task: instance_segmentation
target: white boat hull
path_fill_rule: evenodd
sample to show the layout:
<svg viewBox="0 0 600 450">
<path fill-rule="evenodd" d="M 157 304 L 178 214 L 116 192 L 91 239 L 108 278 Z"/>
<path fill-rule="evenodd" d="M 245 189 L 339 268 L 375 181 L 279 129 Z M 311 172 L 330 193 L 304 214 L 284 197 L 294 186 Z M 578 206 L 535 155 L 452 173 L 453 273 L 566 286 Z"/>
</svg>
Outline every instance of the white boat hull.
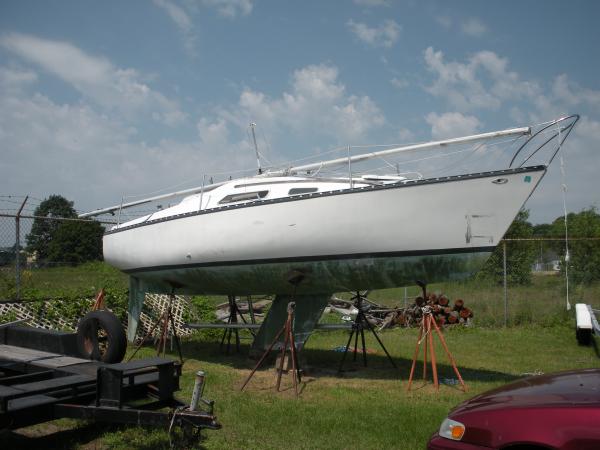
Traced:
<svg viewBox="0 0 600 450">
<path fill-rule="evenodd" d="M 298 292 L 323 292 L 399 286 L 413 283 L 416 278 L 430 282 L 464 277 L 478 270 L 501 239 L 519 210 L 545 174 L 545 165 L 527 168 L 411 182 L 399 185 L 371 187 L 253 202 L 249 204 L 212 209 L 117 229 L 104 236 L 104 257 L 107 262 L 147 283 L 154 290 L 168 291 L 171 285 L 178 285 L 178 292 L 214 294 L 258 294 L 290 293 L 291 287 L 287 280 L 292 269 L 306 274 Z"/>
</svg>

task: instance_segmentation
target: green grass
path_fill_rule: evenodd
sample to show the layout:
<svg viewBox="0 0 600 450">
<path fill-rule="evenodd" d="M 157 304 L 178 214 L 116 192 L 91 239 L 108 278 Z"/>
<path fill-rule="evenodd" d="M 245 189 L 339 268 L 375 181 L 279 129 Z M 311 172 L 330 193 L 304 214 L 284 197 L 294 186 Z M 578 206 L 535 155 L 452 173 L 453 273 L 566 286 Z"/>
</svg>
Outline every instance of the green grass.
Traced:
<svg viewBox="0 0 600 450">
<path fill-rule="evenodd" d="M 347 342 L 347 334 L 343 332 L 315 332 L 301 354 L 301 365 L 306 371 L 300 399 L 294 398 L 289 377 L 283 377 L 284 392 L 274 392 L 275 375 L 272 361 L 257 373 L 243 393 L 238 390 L 255 362 L 247 358 L 250 339 L 244 339 L 241 354 L 223 355 L 219 350 L 218 339 L 206 339 L 198 335 L 184 342 L 185 365 L 179 398 L 190 399 L 195 371 L 203 370 L 208 374 L 205 396 L 216 401 L 215 413 L 223 427 L 220 431 L 205 431 L 202 446 L 209 449 L 233 448 L 238 449 L 318 448 L 337 449 L 422 448 L 452 407 L 478 393 L 533 373 L 599 366 L 598 353 L 594 347 L 579 347 L 575 340 L 573 313 L 564 312 L 564 281 L 558 276 L 535 277 L 531 286 L 509 288 L 509 327 L 503 328 L 502 287 L 475 281 L 432 285 L 431 290 L 444 292 L 453 299 L 461 297 L 476 315 L 472 327 L 447 329 L 445 336 L 470 391 L 466 394 L 453 385 L 442 385 L 438 394 L 419 379 L 410 393 L 405 390 L 417 336 L 416 329 L 391 329 L 379 334 L 400 368 L 394 371 L 371 335 L 367 337 L 367 347 L 377 352 L 368 356 L 369 367 L 347 360 L 344 376 L 335 374 L 342 355 L 331 350 Z M 119 448 L 156 449 L 169 447 L 168 435 L 162 430 L 133 427 L 98 426 L 63 419 L 50 425 L 39 425 L 2 439 L 8 447 L 35 448 L 41 447 L 70 448 Z M 598 284 L 573 287 L 571 303 L 582 301 L 599 306 L 600 288 Z M 371 292 L 370 298 L 381 303 L 402 306 L 404 289 Z M 436 345 L 440 379 L 453 379 L 454 375 L 441 348 Z M 153 356 L 153 349 L 144 348 L 139 357 Z M 413 287 L 408 295 L 415 295 L 419 292 Z M 86 285 L 82 274 L 81 285 Z"/>
<path fill-rule="evenodd" d="M 67 296 L 76 293 L 87 295 L 96 292 L 102 288 L 107 288 L 127 289 L 129 285 L 128 277 L 117 269 L 103 262 L 90 262 L 77 266 L 65 266 L 37 269 L 24 269 L 21 274 L 21 297 L 26 299 L 41 294 L 50 298 Z M 15 276 L 14 267 L 3 267 L 0 271 L 0 299 L 12 299 L 15 295 Z"/>
<path fill-rule="evenodd" d="M 276 393 L 273 388 L 275 380 L 272 362 L 256 374 L 244 393 L 238 390 L 254 363 L 246 357 L 247 344 L 239 355 L 221 355 L 217 342 L 192 338 L 184 343 L 185 364 L 180 399 L 190 399 L 194 375 L 197 370 L 204 370 L 208 375 L 205 396 L 216 400 L 216 413 L 223 428 L 218 431 L 205 431 L 202 446 L 210 449 L 233 448 L 326 448 L 330 449 L 401 448 L 405 449 L 422 448 L 452 407 L 475 394 L 532 373 L 598 366 L 598 357 L 593 348 L 579 347 L 576 343 L 572 326 L 561 325 L 552 327 L 526 326 L 510 328 L 448 329 L 445 336 L 469 389 L 466 395 L 453 385 L 441 385 L 439 394 L 419 379 L 410 393 L 405 390 L 416 339 L 416 330 L 396 329 L 383 332 L 381 336 L 399 366 L 398 371 L 392 368 L 372 338 L 367 337 L 367 347 L 378 352 L 368 356 L 368 369 L 349 360 L 346 365 L 349 370 L 340 377 L 335 374 L 341 355 L 332 351 L 334 347 L 345 344 L 347 336 L 344 332 L 318 332 L 312 336 L 302 354 L 301 364 L 307 371 L 300 399 L 294 398 L 289 377 L 283 377 L 284 392 Z M 86 445 L 92 438 L 95 445 L 111 448 L 168 448 L 169 442 L 166 433 L 155 429 L 102 427 L 74 438 L 72 433 L 80 427 L 87 431 L 86 425 L 69 422 L 65 424 L 65 447 L 70 448 Z M 455 377 L 441 348 L 436 345 L 441 380 Z M 45 438 L 35 438 L 28 443 L 34 446 L 45 446 Z M 154 350 L 146 347 L 139 356 L 151 356 Z M 61 441 L 53 434 L 54 443 L 60 448 Z M 417 373 L 420 378 L 420 364 Z"/>
</svg>

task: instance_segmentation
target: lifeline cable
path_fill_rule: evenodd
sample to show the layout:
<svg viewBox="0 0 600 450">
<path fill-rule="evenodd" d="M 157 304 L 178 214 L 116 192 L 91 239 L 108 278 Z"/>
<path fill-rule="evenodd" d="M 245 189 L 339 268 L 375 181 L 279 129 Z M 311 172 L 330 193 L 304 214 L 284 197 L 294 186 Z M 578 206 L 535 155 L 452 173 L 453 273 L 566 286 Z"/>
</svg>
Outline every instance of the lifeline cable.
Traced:
<svg viewBox="0 0 600 450">
<path fill-rule="evenodd" d="M 560 154 L 561 184 L 562 188 L 563 210 L 564 216 L 565 238 L 565 269 L 566 291 L 566 308 L 568 312 L 571 308 L 569 297 L 569 284 L 568 269 L 570 258 L 568 240 L 568 221 L 567 216 L 566 193 L 567 189 L 564 162 L 563 156 L 561 151 L 561 130 L 559 126 L 558 131 L 558 150 Z"/>
</svg>

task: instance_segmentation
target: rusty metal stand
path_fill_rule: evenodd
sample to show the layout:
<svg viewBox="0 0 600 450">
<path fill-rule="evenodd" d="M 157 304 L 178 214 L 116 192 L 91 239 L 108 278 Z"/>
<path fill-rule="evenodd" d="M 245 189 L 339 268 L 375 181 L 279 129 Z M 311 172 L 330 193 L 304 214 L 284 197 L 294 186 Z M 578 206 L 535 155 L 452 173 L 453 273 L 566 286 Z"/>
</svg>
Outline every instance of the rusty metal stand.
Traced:
<svg viewBox="0 0 600 450">
<path fill-rule="evenodd" d="M 243 384 L 240 390 L 243 391 L 250 380 L 278 341 L 281 335 L 284 334 L 284 343 L 281 349 L 280 356 L 279 366 L 277 370 L 277 375 L 276 388 L 279 393 L 286 354 L 289 344 L 292 367 L 292 379 L 296 397 L 299 395 L 298 389 L 298 385 L 301 381 L 300 367 L 298 361 L 294 337 L 293 326 L 295 302 L 289 302 L 287 308 L 288 317 L 282 329 L 277 334 L 268 348 L 263 354 Z"/>
<path fill-rule="evenodd" d="M 437 366 L 435 351 L 433 340 L 433 331 L 435 331 L 441 343 L 457 377 L 465 393 L 467 388 L 461 376 L 454 359 L 448 348 L 445 339 L 434 318 L 430 306 L 421 307 L 423 315 L 411 368 L 408 382 L 407 391 L 411 390 L 417 360 L 420 349 L 421 343 L 424 343 L 423 374 L 423 379 L 425 382 L 427 375 L 428 349 L 431 356 L 431 364 L 434 387 L 439 393 L 439 384 Z M 423 298 L 427 299 L 426 286 L 425 282 L 417 281 L 417 284 L 423 289 Z"/>
<path fill-rule="evenodd" d="M 238 315 L 244 324 L 249 324 L 243 316 L 237 304 L 235 296 L 230 295 L 228 296 L 229 308 L 229 315 L 227 323 L 229 325 L 238 323 Z M 236 352 L 240 352 L 240 340 L 238 328 L 225 328 L 221 339 L 220 348 L 222 351 L 226 338 L 227 340 L 226 354 L 229 354 L 231 342 L 232 334 L 235 333 Z M 249 296 L 248 299 L 248 306 L 250 313 L 251 323 L 255 323 L 252 303 Z M 251 329 L 249 329 L 250 333 L 255 337 L 255 332 Z"/>
<path fill-rule="evenodd" d="M 358 346 L 358 338 L 360 333 L 361 338 L 363 361 L 364 366 L 367 367 L 367 359 L 364 329 L 367 328 L 374 336 L 386 355 L 388 359 L 394 368 L 398 368 L 373 327 L 368 321 L 364 313 L 362 305 L 362 299 L 365 297 L 358 291 L 356 295 L 358 312 L 352 327 L 347 344 L 344 351 L 343 356 L 338 369 L 338 372 L 342 372 L 343 367 L 353 336 L 354 338 L 354 353 L 353 360 L 356 362 Z"/>
<path fill-rule="evenodd" d="M 172 311 L 172 304 L 175 297 L 175 287 L 173 287 L 169 296 L 167 307 L 162 313 L 128 359 L 128 362 L 131 361 L 138 351 L 144 344 L 148 338 L 152 335 L 155 329 L 160 325 L 160 335 L 156 344 L 157 352 L 157 356 L 165 356 L 166 352 L 166 345 L 168 338 L 169 325 L 171 326 L 172 332 L 172 337 L 175 341 L 180 361 L 183 365 L 183 360 L 180 342 L 177 332 Z"/>
</svg>

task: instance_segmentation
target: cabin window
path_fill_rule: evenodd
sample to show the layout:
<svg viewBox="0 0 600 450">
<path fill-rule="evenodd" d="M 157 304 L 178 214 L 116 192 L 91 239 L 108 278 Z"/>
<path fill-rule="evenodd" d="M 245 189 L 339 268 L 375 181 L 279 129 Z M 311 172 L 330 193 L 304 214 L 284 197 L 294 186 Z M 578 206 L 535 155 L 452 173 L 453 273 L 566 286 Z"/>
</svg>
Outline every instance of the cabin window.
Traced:
<svg viewBox="0 0 600 450">
<path fill-rule="evenodd" d="M 318 188 L 314 187 L 310 187 L 308 188 L 293 188 L 289 190 L 288 195 L 295 195 L 313 193 L 318 191 Z"/>
<path fill-rule="evenodd" d="M 220 199 L 219 204 L 224 204 L 245 201 L 259 200 L 263 198 L 268 194 L 268 190 L 262 190 L 264 191 L 259 191 L 240 193 L 232 194 L 225 196 L 221 201 Z"/>
</svg>

